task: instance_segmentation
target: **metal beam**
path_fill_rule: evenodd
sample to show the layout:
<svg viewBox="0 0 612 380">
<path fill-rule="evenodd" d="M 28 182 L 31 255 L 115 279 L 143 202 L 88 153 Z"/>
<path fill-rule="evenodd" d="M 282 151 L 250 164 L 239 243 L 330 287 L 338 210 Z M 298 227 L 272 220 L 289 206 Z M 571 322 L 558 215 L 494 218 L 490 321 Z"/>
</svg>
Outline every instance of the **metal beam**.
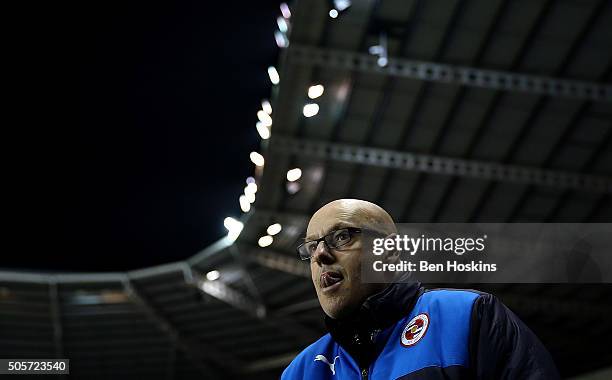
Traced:
<svg viewBox="0 0 612 380">
<path fill-rule="evenodd" d="M 281 315 L 277 315 L 274 313 L 268 313 L 263 303 L 229 287 L 220 281 L 207 281 L 201 274 L 196 271 L 186 267 L 185 269 L 186 275 L 185 280 L 187 284 L 194 285 L 207 294 L 238 309 L 246 312 L 257 317 L 264 326 L 273 327 L 289 335 L 293 338 L 297 338 L 300 343 L 311 343 L 312 339 L 320 335 L 320 331 L 313 330 Z M 245 260 L 252 260 L 251 251 L 245 256 Z"/>
<path fill-rule="evenodd" d="M 201 263 L 209 258 L 214 256 L 218 254 L 228 247 L 232 245 L 233 241 L 226 236 L 220 239 L 196 254 L 187 259 L 190 266 L 195 266 Z"/>
<path fill-rule="evenodd" d="M 241 269 L 243 277 L 243 280 L 247 288 L 250 295 L 255 302 L 257 306 L 256 315 L 262 318 L 266 315 L 266 306 L 260 292 L 255 283 L 253 278 L 248 270 L 245 260 L 242 256 L 238 249 L 236 244 L 229 247 L 229 251 L 238 265 Z"/>
<path fill-rule="evenodd" d="M 367 22 L 363 23 L 364 28 L 360 30 L 359 34 L 354 36 L 356 42 L 354 46 L 357 51 L 363 51 L 368 49 L 368 44 L 372 35 L 380 33 L 378 17 L 382 1 L 376 0 L 375 1 L 363 2 L 359 6 L 366 16 Z M 358 82 L 363 78 L 358 73 L 352 72 L 345 78 L 346 92 L 346 97 L 339 104 L 338 112 L 331 129 L 329 137 L 330 140 L 336 140 L 343 125 L 355 100 L 355 94 L 354 90 Z M 315 209 L 324 189 L 327 179 L 328 165 L 324 165 L 320 182 L 309 202 L 308 209 Z M 311 82 L 314 83 L 320 82 L 325 68 L 312 69 Z M 295 136 L 300 137 L 306 135 L 306 121 L 301 117 L 298 122 L 299 128 Z M 282 202 L 274 208 L 283 208 L 289 198 L 287 192 L 282 192 Z M 416 0 L 413 4 L 411 13 L 414 13 L 414 7 L 419 8 L 423 0 Z M 322 46 L 326 45 L 329 38 L 322 37 L 318 45 Z M 409 28 L 412 29 L 414 23 L 408 22 Z M 287 49 L 286 57 L 288 58 L 291 52 Z M 290 66 L 288 63 L 283 65 Z M 368 10 L 365 9 L 369 6 Z"/>
<path fill-rule="evenodd" d="M 429 94 L 434 86 L 430 86 L 427 81 L 420 86 L 412 104 L 403 128 L 394 148 L 402 150 L 409 144 L 414 133 L 419 119 L 423 113 L 423 106 L 430 97 Z M 456 13 L 464 9 L 466 3 L 462 3 L 455 7 L 455 15 L 447 26 L 442 41 L 433 57 L 433 61 L 439 61 L 443 56 L 445 50 L 453 36 L 452 30 L 457 21 L 458 16 Z M 406 220 L 404 216 L 413 209 L 413 205 L 421 191 L 422 186 L 424 186 L 423 174 L 419 173 L 414 181 L 414 185 L 410 190 L 407 201 L 404 205 L 404 210 L 400 215 L 402 220 Z M 385 200 L 390 187 L 384 185 L 390 182 L 390 178 L 394 175 L 394 170 L 387 170 L 384 177 L 381 188 L 375 199 Z M 454 96 L 459 97 L 468 89 L 464 86 L 459 86 Z M 436 152 L 437 139 L 434 139 L 430 153 L 435 154 Z M 444 128 L 448 126 L 443 123 L 441 130 L 437 132 L 439 136 L 444 133 Z M 450 112 L 453 113 L 452 108 L 459 102 L 454 102 Z"/>
<path fill-rule="evenodd" d="M 289 257 L 286 255 L 275 252 L 266 248 L 257 250 L 255 249 L 251 250 L 248 255 L 249 259 L 265 267 L 294 275 L 299 277 L 310 278 L 310 270 L 309 266 L 299 262 L 297 257 L 293 258 Z"/>
<path fill-rule="evenodd" d="M 182 267 L 183 275 L 185 283 L 190 286 L 194 286 L 210 296 L 236 308 L 244 311 L 258 318 L 262 318 L 266 315 L 266 310 L 265 306 L 262 302 L 260 297 L 254 297 L 246 295 L 228 286 L 220 280 L 210 281 L 201 273 L 191 267 L 188 263 L 184 263 Z M 250 276 L 246 270 L 245 266 L 241 262 L 241 267 L 244 275 Z"/>
<path fill-rule="evenodd" d="M 413 131 L 416 118 L 422 108 L 422 104 L 428 97 L 428 93 L 431 89 L 427 82 L 417 86 L 416 93 L 408 111 L 408 115 L 399 136 L 396 141 L 394 148 L 401 149 L 408 137 Z M 372 141 L 374 137 L 379 131 L 388 108 L 391 101 L 392 94 L 399 82 L 393 76 L 388 76 L 383 91 L 383 100 L 377 106 L 374 112 L 375 116 L 366 136 L 365 142 Z M 399 54 L 403 56 L 407 53 L 411 41 L 414 34 L 414 29 L 421 15 L 423 8 L 423 1 L 417 1 L 413 6 L 409 17 L 404 29 L 404 33 L 399 40 Z M 450 22 L 446 25 L 443 37 L 432 58 L 434 60 L 440 60 L 444 50 L 448 44 L 452 34 L 453 29 L 457 19 L 457 10 L 464 8 L 464 3 L 459 3 L 455 2 L 454 7 L 453 15 Z M 383 185 L 387 184 L 393 174 L 394 170 L 386 170 L 377 194 L 373 200 L 378 200 L 385 199 L 390 187 Z M 359 166 L 358 169 L 352 171 L 350 184 L 348 188 L 351 196 L 359 181 L 363 176 Z"/>
<path fill-rule="evenodd" d="M 196 342 L 189 339 L 181 334 L 173 324 L 164 316 L 155 309 L 149 302 L 133 285 L 129 277 L 126 275 L 122 283 L 128 295 L 132 301 L 154 321 L 159 325 L 162 330 L 178 348 L 182 350 L 196 368 L 203 374 L 205 378 L 219 378 L 214 370 L 204 363 L 203 359 L 203 355 L 220 366 L 230 371 L 241 368 L 242 364 L 238 359 L 220 351 L 218 348 L 204 343 L 200 341 Z"/>
<path fill-rule="evenodd" d="M 586 101 L 573 116 L 566 129 L 557 142 L 548 154 L 542 165 L 544 167 L 549 167 L 566 141 L 576 128 L 580 120 L 586 112 L 592 103 Z M 606 149 L 609 138 L 612 136 L 612 130 L 611 128 L 606 137 L 600 140 L 598 148 L 594 150 L 587 161 L 581 165 L 580 172 L 587 172 L 592 164 L 598 157 L 601 152 Z M 525 204 L 534 190 L 532 187 L 527 187 L 513 208 L 512 212 L 507 220 L 514 223 L 519 216 L 523 209 Z M 542 219 L 546 222 L 551 222 L 564 205 L 570 194 L 567 190 L 556 199 L 555 203 L 547 215 Z"/>
<path fill-rule="evenodd" d="M 311 343 L 316 337 L 320 336 L 321 332 L 300 324 L 289 318 L 273 313 L 269 313 L 265 315 L 263 309 L 259 308 L 256 311 L 262 325 L 278 329 L 299 342 L 304 344 Z M 229 303 L 233 306 L 240 309 L 259 307 L 254 305 L 249 305 L 249 300 L 237 292 L 226 286 L 219 281 L 203 281 L 201 286 L 205 292 Z"/>
<path fill-rule="evenodd" d="M 612 86 L 593 82 L 567 79 L 558 79 L 553 77 L 532 75 L 509 71 L 491 70 L 432 62 L 389 57 L 387 66 L 381 68 L 377 63 L 377 57 L 366 54 L 293 44 L 288 50 L 288 63 L 346 69 L 374 74 L 389 75 L 428 81 L 505 91 L 510 91 L 530 93 L 559 97 L 586 99 L 594 101 L 612 102 Z"/>
<path fill-rule="evenodd" d="M 612 179 L 608 177 L 585 175 L 576 173 L 542 169 L 530 167 L 487 162 L 413 153 L 345 144 L 339 144 L 310 140 L 300 140 L 282 136 L 277 136 L 271 140 L 270 148 L 274 153 L 293 154 L 303 157 L 313 157 L 359 164 L 435 174 L 474 178 L 504 182 L 520 183 L 600 193 L 612 193 Z"/>
<path fill-rule="evenodd" d="M 455 96 L 440 128 L 437 132 L 429 153 L 433 154 L 437 154 L 454 122 L 457 114 L 462 107 L 465 98 L 469 91 L 467 87 L 461 86 Z M 475 54 L 469 62 L 469 66 L 480 66 L 484 55 L 488 49 L 497 34 L 497 29 L 501 24 L 501 19 L 506 12 L 509 5 L 509 0 L 503 0 L 497 8 L 494 15 L 491 20 Z M 432 214 L 432 221 L 438 222 L 455 186 L 458 177 L 454 177 L 446 183 L 439 201 Z M 411 193 L 403 214 L 404 215 L 411 211 L 417 195 L 421 193 L 421 189 L 425 182 L 425 180 L 419 176 L 416 180 L 416 184 Z M 522 59 L 523 54 L 519 53 L 515 58 L 509 67 L 510 71 L 514 69 Z M 534 33 L 528 33 L 527 37 L 528 41 L 520 51 L 526 51 L 533 39 L 528 37 Z M 468 154 L 462 158 L 470 158 Z M 540 21 L 537 18 L 536 23 Z"/>
<path fill-rule="evenodd" d="M 237 309 L 242 310 L 259 318 L 265 317 L 265 307 L 259 303 L 253 300 L 240 292 L 233 289 L 218 280 L 216 281 L 209 281 L 205 279 L 198 282 L 198 288 L 207 294 L 236 308 Z"/>
<path fill-rule="evenodd" d="M 590 13 L 576 34 L 574 39 L 564 55 L 564 57 L 555 68 L 551 75 L 558 77 L 563 76 L 569 66 L 578 56 L 581 47 L 588 36 L 593 30 L 593 26 L 597 24 L 598 18 L 602 15 L 607 2 L 608 1 L 602 0 L 591 9 Z M 504 162 L 509 162 L 516 153 L 527 135 L 533 128 L 551 99 L 550 97 L 545 96 L 539 98 L 525 122 L 520 128 L 501 161 Z M 545 159 L 539 166 L 545 168 L 550 167 L 551 163 L 558 153 L 563 147 L 566 141 L 574 132 L 581 125 L 580 121 L 586 113 L 591 103 L 586 100 L 582 105 L 573 115 L 570 122 L 562 126 L 562 132 Z M 528 187 L 522 191 L 521 197 L 506 220 L 511 222 L 516 220 L 522 210 L 523 206 L 533 191 L 533 187 Z M 494 192 L 495 188 L 495 184 L 489 184 L 480 199 L 480 204 L 484 205 Z M 606 73 L 609 69 L 593 80 L 599 82 L 604 82 Z M 544 23 L 540 22 L 537 27 L 541 27 Z"/>
<path fill-rule="evenodd" d="M 151 267 L 134 270 L 128 272 L 128 276 L 132 279 L 142 279 L 165 275 L 167 274 L 174 273 L 180 274 L 185 263 L 181 261 L 178 261 Z"/>
<path fill-rule="evenodd" d="M 50 274 L 31 272 L 9 271 L 0 271 L 0 281 L 24 283 L 28 283 L 47 284 L 52 281 L 64 284 L 73 283 L 84 284 L 99 283 L 103 284 L 112 283 L 120 283 L 125 274 L 118 272 L 94 273 L 54 273 Z"/>
</svg>

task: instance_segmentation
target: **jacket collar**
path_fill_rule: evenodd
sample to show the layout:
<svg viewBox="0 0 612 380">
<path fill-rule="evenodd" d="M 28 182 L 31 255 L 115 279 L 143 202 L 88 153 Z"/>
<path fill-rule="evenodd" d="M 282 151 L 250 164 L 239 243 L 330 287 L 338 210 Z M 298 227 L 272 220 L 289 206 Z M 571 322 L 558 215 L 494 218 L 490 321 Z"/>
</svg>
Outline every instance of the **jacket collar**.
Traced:
<svg viewBox="0 0 612 380">
<path fill-rule="evenodd" d="M 420 283 L 415 282 L 409 283 L 394 283 L 381 292 L 369 297 L 362 305 L 360 309 L 360 314 L 376 328 L 383 328 L 388 327 L 407 315 L 413 308 L 417 298 L 421 295 L 423 289 Z"/>
<path fill-rule="evenodd" d="M 326 327 L 336 342 L 340 344 L 351 353 L 357 357 L 358 363 L 363 360 L 367 363 L 372 359 L 372 355 L 376 355 L 376 337 L 380 331 L 392 325 L 409 314 L 417 300 L 424 290 L 419 282 L 402 283 L 398 282 L 390 285 L 382 291 L 367 298 L 361 306 L 358 312 L 348 318 L 340 320 L 325 317 Z"/>
</svg>

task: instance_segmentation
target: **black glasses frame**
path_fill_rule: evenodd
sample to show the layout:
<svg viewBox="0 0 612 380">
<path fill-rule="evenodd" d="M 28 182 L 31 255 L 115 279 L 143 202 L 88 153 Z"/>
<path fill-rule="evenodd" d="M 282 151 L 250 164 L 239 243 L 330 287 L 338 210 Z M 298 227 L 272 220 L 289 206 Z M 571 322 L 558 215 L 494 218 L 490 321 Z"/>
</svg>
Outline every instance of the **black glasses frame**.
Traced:
<svg viewBox="0 0 612 380">
<path fill-rule="evenodd" d="M 373 230 L 354 227 L 345 227 L 335 230 L 331 231 L 327 234 L 317 239 L 306 241 L 300 244 L 296 249 L 298 256 L 302 261 L 306 261 L 311 259 L 312 255 L 308 253 L 303 255 L 301 252 L 307 244 L 316 243 L 317 248 L 320 242 L 324 242 L 324 243 L 328 249 L 334 249 L 339 248 L 346 245 L 350 243 L 355 234 L 366 232 L 372 233 L 376 235 L 386 235 L 378 231 Z M 347 230 L 349 233 L 350 239 L 345 242 L 341 244 L 335 244 L 332 239 L 337 232 Z"/>
<path fill-rule="evenodd" d="M 325 235 L 317 239 L 306 241 L 300 244 L 297 248 L 298 257 L 303 261 L 310 260 L 312 256 L 311 254 L 304 255 L 303 256 L 301 252 L 307 244 L 315 243 L 316 248 L 322 240 L 328 249 L 333 249 L 341 247 L 351 242 L 354 235 L 362 232 L 362 228 L 350 227 L 346 227 L 344 228 L 340 228 L 336 230 L 331 231 Z M 350 238 L 344 243 L 339 245 L 334 243 L 332 239 L 335 234 L 343 230 L 347 230 Z"/>
</svg>

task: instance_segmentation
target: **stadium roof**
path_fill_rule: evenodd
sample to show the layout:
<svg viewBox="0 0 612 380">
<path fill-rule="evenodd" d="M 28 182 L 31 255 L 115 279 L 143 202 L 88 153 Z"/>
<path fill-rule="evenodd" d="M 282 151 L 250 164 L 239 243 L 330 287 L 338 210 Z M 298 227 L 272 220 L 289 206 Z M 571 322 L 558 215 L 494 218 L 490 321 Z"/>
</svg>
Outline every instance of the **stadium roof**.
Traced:
<svg viewBox="0 0 612 380">
<path fill-rule="evenodd" d="M 235 242 L 226 237 L 185 261 L 123 273 L 79 274 L 0 272 L 0 357 L 70 357 L 72 374 L 87 378 L 118 376 L 184 378 L 275 378 L 295 354 L 323 333 L 322 315 L 309 278 L 309 268 L 296 260 L 294 250 L 313 211 L 332 199 L 348 197 L 366 199 L 380 204 L 401 222 L 609 222 L 612 215 L 612 106 L 612 29 L 612 4 L 608 1 L 512 1 L 508 0 L 422 1 L 355 1 L 335 18 L 328 16 L 333 3 L 322 1 L 292 3 L 284 48 L 277 69 L 280 82 L 272 89 L 270 138 L 261 142 L 265 165 L 256 168 L 257 198 L 243 218 L 244 228 Z M 499 284 L 478 288 L 494 292 L 539 335 L 551 352 L 565 377 L 612 365 L 606 345 L 612 336 L 610 323 L 612 287 L 605 285 L 537 285 Z M 271 245 L 261 248 L 257 242 L 275 222 L 283 226 Z M 308 97 L 309 86 L 323 84 L 325 92 L 314 100 Z M 288 169 L 301 168 L 301 178 L 287 181 Z"/>
</svg>

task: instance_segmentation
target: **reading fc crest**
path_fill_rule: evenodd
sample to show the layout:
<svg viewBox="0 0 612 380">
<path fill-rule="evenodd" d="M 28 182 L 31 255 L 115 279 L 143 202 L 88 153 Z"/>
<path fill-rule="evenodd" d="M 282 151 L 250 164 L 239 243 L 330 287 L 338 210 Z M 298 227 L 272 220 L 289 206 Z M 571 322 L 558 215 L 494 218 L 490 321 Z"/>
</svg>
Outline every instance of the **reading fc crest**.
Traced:
<svg viewBox="0 0 612 380">
<path fill-rule="evenodd" d="M 429 316 L 425 313 L 421 313 L 414 317 L 410 321 L 406 326 L 402 333 L 401 338 L 401 344 L 405 347 L 409 347 L 415 345 L 425 334 L 427 330 L 429 323 Z"/>
</svg>

